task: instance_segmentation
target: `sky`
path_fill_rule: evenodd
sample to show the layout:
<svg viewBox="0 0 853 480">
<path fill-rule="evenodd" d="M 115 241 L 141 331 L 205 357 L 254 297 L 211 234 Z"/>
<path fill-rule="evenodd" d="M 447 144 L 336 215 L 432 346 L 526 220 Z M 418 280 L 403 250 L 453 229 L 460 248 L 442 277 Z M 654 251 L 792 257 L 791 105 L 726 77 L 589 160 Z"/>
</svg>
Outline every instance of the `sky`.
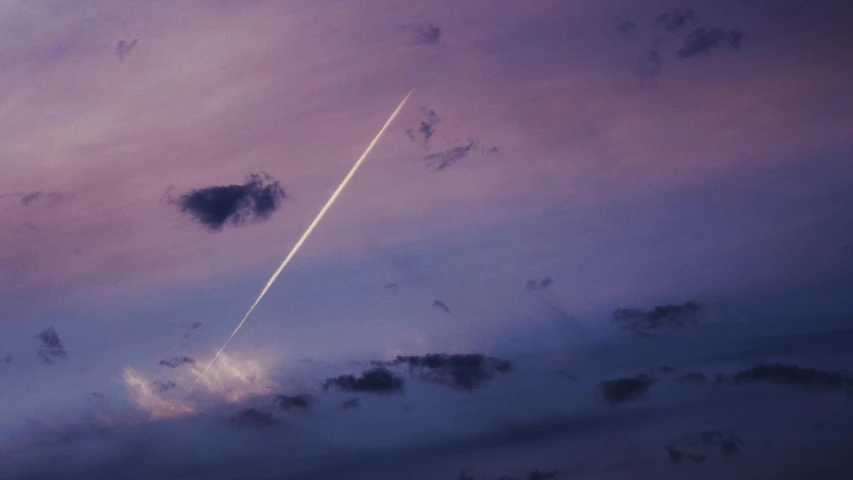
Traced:
<svg viewBox="0 0 853 480">
<path fill-rule="evenodd" d="M 414 464 L 425 478 L 524 476 L 538 467 L 597 478 L 631 478 L 632 473 L 697 479 L 757 475 L 764 460 L 788 451 L 797 468 L 832 464 L 831 451 L 801 449 L 801 444 L 849 445 L 851 423 L 810 417 L 786 430 L 771 415 L 792 411 L 841 412 L 843 393 L 789 387 L 853 367 L 840 345 L 853 321 L 853 38 L 849 34 L 853 6 L 842 0 L 650 1 L 493 0 L 398 2 L 220 0 L 152 1 L 59 0 L 0 4 L 0 289 L 0 478 L 239 478 L 393 478 Z M 415 92 L 336 202 L 192 395 L 185 395 L 272 274 L 400 101 Z M 432 353 L 483 355 L 512 364 L 510 370 L 484 365 L 381 363 Z M 608 405 L 602 381 L 625 377 L 660 392 Z M 705 450 L 738 443 L 725 432 L 691 441 L 684 434 L 735 429 L 745 445 L 740 465 L 713 458 Z M 356 380 L 374 368 L 406 380 L 401 392 L 375 391 Z M 709 381 L 680 389 L 679 374 L 656 370 L 664 360 L 676 371 L 702 370 Z M 768 377 L 747 369 L 774 360 L 814 371 L 781 370 Z M 311 397 L 310 406 L 285 407 L 277 395 Z M 582 451 L 612 445 L 612 455 L 591 460 Z M 464 376 L 477 386 L 456 392 Z M 748 447 L 760 437 L 778 445 Z M 255 471 L 236 474 L 248 458 Z M 163 470 L 144 470 L 153 458 Z M 351 373 L 354 381 L 327 382 Z"/>
</svg>

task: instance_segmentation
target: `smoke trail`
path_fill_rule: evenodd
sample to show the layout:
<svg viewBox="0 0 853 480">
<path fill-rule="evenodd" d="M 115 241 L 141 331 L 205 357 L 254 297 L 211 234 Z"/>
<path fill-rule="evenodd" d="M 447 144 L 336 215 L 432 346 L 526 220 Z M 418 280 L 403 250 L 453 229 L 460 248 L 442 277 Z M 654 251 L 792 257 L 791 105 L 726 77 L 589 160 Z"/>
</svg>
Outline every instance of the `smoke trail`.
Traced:
<svg viewBox="0 0 853 480">
<path fill-rule="evenodd" d="M 199 381 L 208 371 L 246 321 L 255 308 L 274 282 L 302 245 L 334 202 L 365 159 L 401 110 L 413 91 L 411 90 L 388 119 L 335 191 L 297 242 L 281 264 L 268 281 L 255 301 L 205 369 L 196 378 L 185 396 L 189 396 Z"/>
</svg>

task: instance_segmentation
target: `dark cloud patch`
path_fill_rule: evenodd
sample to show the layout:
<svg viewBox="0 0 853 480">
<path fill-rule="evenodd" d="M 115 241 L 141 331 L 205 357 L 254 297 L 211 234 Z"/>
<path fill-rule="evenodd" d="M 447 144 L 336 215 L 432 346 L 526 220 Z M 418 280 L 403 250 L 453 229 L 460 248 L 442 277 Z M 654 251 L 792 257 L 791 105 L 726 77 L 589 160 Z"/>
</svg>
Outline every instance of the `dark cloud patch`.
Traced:
<svg viewBox="0 0 853 480">
<path fill-rule="evenodd" d="M 478 354 L 428 354 L 423 356 L 399 356 L 391 363 L 397 365 L 407 365 L 412 372 L 417 372 L 422 379 L 451 387 L 458 390 L 471 391 L 482 387 L 499 374 L 505 374 L 513 368 L 510 361 Z"/>
<path fill-rule="evenodd" d="M 697 314 L 701 311 L 700 305 L 694 301 L 689 301 L 682 305 L 661 305 L 647 311 L 630 308 L 617 308 L 613 315 L 613 321 L 629 332 L 642 336 L 654 336 L 656 331 L 667 329 L 678 329 L 695 322 Z"/>
<path fill-rule="evenodd" d="M 176 388 L 177 385 L 172 381 L 164 381 L 156 380 L 152 382 L 153 386 L 158 389 L 159 392 L 165 392 L 170 390 Z"/>
<path fill-rule="evenodd" d="M 365 372 L 359 377 L 349 374 L 327 379 L 324 385 L 324 390 L 334 387 L 347 392 L 360 392 L 376 394 L 384 394 L 403 393 L 404 379 L 396 375 L 384 367 L 378 367 Z"/>
<path fill-rule="evenodd" d="M 14 359 L 14 357 L 10 355 L 8 355 L 3 358 L 4 363 L 9 364 L 13 363 Z"/>
<path fill-rule="evenodd" d="M 410 35 L 412 43 L 416 45 L 438 45 L 441 41 L 443 32 L 439 27 L 432 23 L 426 24 L 411 24 L 403 26 L 402 29 Z"/>
<path fill-rule="evenodd" d="M 550 277 L 546 277 L 541 280 L 530 280 L 526 282 L 525 287 L 527 291 L 536 291 L 544 289 L 550 286 L 554 282 Z"/>
<path fill-rule="evenodd" d="M 663 447 L 666 450 L 670 463 L 676 465 L 684 463 L 686 460 L 696 464 L 706 461 L 706 455 L 692 453 L 680 450 L 671 445 L 667 445 Z"/>
<path fill-rule="evenodd" d="M 38 355 L 47 363 L 53 363 L 58 359 L 66 358 L 66 351 L 53 325 L 44 331 L 36 335 L 36 338 L 41 342 L 38 348 Z"/>
<path fill-rule="evenodd" d="M 183 365 L 189 365 L 196 366 L 195 360 L 191 357 L 187 356 L 177 356 L 166 360 L 161 360 L 158 364 L 171 368 L 176 368 Z"/>
<path fill-rule="evenodd" d="M 247 428 L 251 428 L 258 429 L 271 427 L 277 424 L 279 422 L 269 413 L 260 411 L 254 408 L 248 408 L 238 412 L 228 419 L 228 423 L 231 427 L 240 429 Z"/>
<path fill-rule="evenodd" d="M 355 397 L 344 401 L 340 405 L 342 409 L 356 409 L 360 408 L 361 404 L 361 402 L 360 398 Z"/>
<path fill-rule="evenodd" d="M 834 390 L 853 389 L 853 376 L 847 373 L 827 371 L 800 367 L 795 365 L 777 364 L 761 364 L 737 372 L 730 377 L 722 377 L 730 383 L 738 384 L 753 383 L 769 383 L 805 389 Z"/>
<path fill-rule="evenodd" d="M 115 52 L 119 59 L 124 60 L 136 47 L 138 43 L 138 39 L 134 39 L 129 41 L 125 40 L 120 40 L 116 45 Z"/>
<path fill-rule="evenodd" d="M 739 49 L 743 41 L 744 33 L 739 29 L 709 28 L 702 27 L 694 30 L 685 38 L 682 45 L 677 52 L 678 57 L 685 59 L 710 53 L 714 49 L 727 45 L 734 49 Z"/>
<path fill-rule="evenodd" d="M 90 395 L 94 398 L 98 400 L 103 400 L 105 399 L 105 395 L 102 393 L 98 392 L 94 392 Z"/>
<path fill-rule="evenodd" d="M 651 50 L 640 61 L 637 72 L 640 77 L 645 78 L 650 78 L 658 76 L 662 71 L 663 63 L 660 54 L 658 50 Z"/>
<path fill-rule="evenodd" d="M 197 322 L 193 322 L 190 326 L 190 328 L 194 330 L 199 328 L 203 326 L 203 323 L 201 322 L 195 321 Z"/>
<path fill-rule="evenodd" d="M 643 397 L 655 382 L 653 378 L 648 375 L 642 374 L 632 378 L 621 378 L 604 381 L 599 384 L 599 387 L 605 400 L 612 404 L 617 404 L 635 401 Z"/>
<path fill-rule="evenodd" d="M 656 18 L 655 23 L 661 28 L 669 32 L 674 32 L 696 21 L 695 12 L 691 9 L 675 9 L 674 11 L 661 14 Z"/>
<path fill-rule="evenodd" d="M 179 206 L 182 212 L 190 214 L 206 228 L 211 231 L 220 231 L 225 224 L 230 223 L 233 227 L 241 226 L 250 221 L 258 222 L 267 220 L 277 209 L 281 200 L 286 197 L 285 193 L 279 182 L 274 180 L 271 176 L 264 174 L 263 178 L 257 174 L 253 174 L 246 178 L 246 183 L 239 185 L 214 186 L 193 190 L 172 201 Z"/>
<path fill-rule="evenodd" d="M 428 148 L 429 141 L 435 133 L 436 127 L 441 121 L 434 110 L 428 109 L 422 106 L 421 111 L 421 117 L 417 128 L 411 128 L 406 130 L 407 136 L 414 142 L 423 144 L 424 148 Z"/>
<path fill-rule="evenodd" d="M 400 287 L 397 283 L 390 283 L 385 285 L 385 289 L 393 293 L 397 293 L 398 292 Z"/>
<path fill-rule="evenodd" d="M 688 461 L 695 463 L 700 463 L 708 458 L 714 451 L 725 457 L 739 454 L 744 443 L 741 437 L 733 431 L 724 432 L 716 431 L 704 431 L 694 434 L 686 434 L 665 446 L 670 462 L 674 464 L 678 464 Z"/>
<path fill-rule="evenodd" d="M 708 377 L 704 373 L 700 372 L 692 372 L 680 376 L 675 380 L 682 383 L 708 383 Z"/>
<path fill-rule="evenodd" d="M 299 394 L 293 396 L 281 395 L 277 395 L 274 400 L 282 410 L 288 411 L 295 409 L 307 410 L 314 404 L 315 398 L 308 394 Z"/>
<path fill-rule="evenodd" d="M 450 313 L 450 310 L 446 303 L 440 300 L 435 300 L 433 304 L 433 307 L 440 309 L 447 313 Z"/>
<path fill-rule="evenodd" d="M 463 159 L 467 157 L 473 152 L 475 152 L 480 142 L 475 139 L 469 139 L 466 143 L 428 155 L 425 158 L 429 167 L 435 166 L 436 171 L 443 170 Z"/>
<path fill-rule="evenodd" d="M 624 34 L 628 34 L 634 32 L 638 27 L 634 22 L 626 20 L 622 22 L 616 27 L 619 32 Z"/>
<path fill-rule="evenodd" d="M 34 191 L 23 194 L 20 199 L 20 202 L 22 206 L 26 207 L 34 205 L 38 203 L 46 203 L 55 204 L 63 201 L 66 198 L 61 194 L 57 192 L 45 191 Z"/>
</svg>

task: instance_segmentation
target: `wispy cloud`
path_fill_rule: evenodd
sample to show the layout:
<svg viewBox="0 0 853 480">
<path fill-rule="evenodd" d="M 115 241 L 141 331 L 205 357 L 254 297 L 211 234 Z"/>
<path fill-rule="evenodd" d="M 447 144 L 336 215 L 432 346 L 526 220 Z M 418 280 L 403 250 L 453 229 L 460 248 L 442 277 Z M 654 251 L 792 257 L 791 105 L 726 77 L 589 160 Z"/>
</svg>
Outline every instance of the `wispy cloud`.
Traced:
<svg viewBox="0 0 853 480">
<path fill-rule="evenodd" d="M 196 366 L 195 360 L 191 357 L 187 356 L 177 356 L 169 359 L 161 360 L 158 364 L 171 368 L 175 368 L 183 365 Z"/>
</svg>

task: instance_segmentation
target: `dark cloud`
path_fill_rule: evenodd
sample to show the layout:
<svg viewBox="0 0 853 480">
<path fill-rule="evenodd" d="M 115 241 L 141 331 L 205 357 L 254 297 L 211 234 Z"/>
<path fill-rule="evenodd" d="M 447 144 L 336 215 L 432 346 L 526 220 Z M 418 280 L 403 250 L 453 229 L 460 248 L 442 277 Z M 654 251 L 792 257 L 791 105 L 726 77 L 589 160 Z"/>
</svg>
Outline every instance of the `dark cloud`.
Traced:
<svg viewBox="0 0 853 480">
<path fill-rule="evenodd" d="M 637 26 L 634 22 L 630 21 L 623 21 L 617 26 L 617 30 L 621 33 L 627 34 L 632 32 L 636 30 Z"/>
<path fill-rule="evenodd" d="M 704 373 L 700 372 L 692 372 L 680 376 L 676 379 L 678 382 L 687 383 L 708 383 L 708 378 Z"/>
<path fill-rule="evenodd" d="M 385 289 L 390 291 L 393 293 L 397 293 L 400 287 L 397 283 L 390 283 L 385 285 Z"/>
<path fill-rule="evenodd" d="M 194 330 L 199 328 L 204 325 L 203 324 L 202 322 L 195 321 L 197 322 L 193 322 L 190 326 L 190 328 Z"/>
<path fill-rule="evenodd" d="M 657 17 L 655 21 L 658 26 L 669 32 L 676 31 L 695 21 L 695 12 L 691 9 L 675 9 L 674 11 L 662 14 Z"/>
<path fill-rule="evenodd" d="M 441 151 L 425 156 L 428 166 L 438 165 L 435 168 L 436 171 L 442 170 L 465 158 L 475 151 L 479 143 L 477 139 L 469 139 L 466 143 Z"/>
<path fill-rule="evenodd" d="M 178 204 L 182 212 L 190 214 L 210 231 L 220 231 L 225 224 L 229 223 L 235 227 L 243 225 L 249 221 L 266 221 L 278 207 L 280 202 L 286 195 L 279 182 L 265 173 L 263 177 L 253 174 L 246 178 L 246 183 L 239 185 L 213 186 L 200 189 L 195 189 L 173 201 Z M 264 180 L 270 183 L 264 185 Z"/>
<path fill-rule="evenodd" d="M 195 366 L 195 360 L 191 357 L 185 356 L 180 357 L 173 357 L 169 359 L 160 361 L 159 364 L 167 367 L 174 368 L 184 365 L 190 365 Z"/>
<path fill-rule="evenodd" d="M 640 77 L 645 78 L 650 78 L 655 77 L 662 72 L 662 60 L 660 54 L 657 50 L 651 50 L 643 57 L 639 64 L 637 72 Z"/>
<path fill-rule="evenodd" d="M 38 354 L 46 363 L 53 363 L 56 359 L 65 358 L 66 356 L 66 352 L 60 339 L 53 326 L 35 336 L 37 337 L 41 343 L 38 348 Z"/>
<path fill-rule="evenodd" d="M 435 132 L 436 127 L 441 121 L 434 110 L 428 109 L 422 106 L 421 111 L 422 118 L 419 120 L 419 124 L 416 129 L 412 128 L 406 130 L 406 133 L 412 141 L 419 143 L 423 143 L 424 148 L 428 148 L 428 144 Z"/>
<path fill-rule="evenodd" d="M 668 374 L 672 373 L 676 370 L 675 369 L 669 366 L 663 365 L 665 366 L 661 366 L 658 368 L 658 372 L 664 374 Z"/>
<path fill-rule="evenodd" d="M 20 200 L 21 204 L 26 207 L 36 203 L 45 202 L 56 204 L 64 200 L 66 198 L 61 194 L 56 192 L 34 191 L 22 195 Z"/>
<path fill-rule="evenodd" d="M 292 396 L 282 395 L 277 395 L 274 400 L 280 408 L 286 411 L 289 411 L 293 409 L 299 409 L 306 410 L 310 408 L 315 401 L 314 397 L 308 394 L 300 394 Z"/>
<path fill-rule="evenodd" d="M 704 431 L 694 434 L 686 434 L 664 447 L 668 454 L 670 462 L 674 464 L 679 464 L 687 460 L 697 463 L 706 460 L 711 453 L 718 450 L 722 456 L 728 457 L 739 453 L 744 442 L 734 431 L 722 432 L 716 431 Z"/>
<path fill-rule="evenodd" d="M 752 383 L 771 383 L 805 389 L 836 390 L 853 389 L 853 376 L 847 373 L 826 371 L 783 364 L 761 364 L 735 373 L 729 378 L 725 377 L 721 378 L 735 384 Z"/>
<path fill-rule="evenodd" d="M 612 404 L 616 404 L 638 400 L 646 394 L 649 389 L 655 382 L 653 378 L 645 374 L 641 374 L 633 378 L 621 378 L 604 381 L 599 384 L 599 387 L 605 400 Z"/>
<path fill-rule="evenodd" d="M 384 367 L 378 367 L 365 372 L 359 377 L 349 374 L 327 379 L 324 385 L 324 390 L 334 387 L 347 392 L 360 392 L 378 394 L 382 394 L 403 393 L 404 379 L 394 374 Z"/>
<path fill-rule="evenodd" d="M 513 368 L 510 361 L 478 354 L 428 354 L 423 356 L 399 356 L 391 363 L 397 365 L 407 365 L 411 371 L 417 372 L 422 379 L 442 384 L 458 390 L 470 391 L 482 387 L 497 375 L 507 373 Z"/>
<path fill-rule="evenodd" d="M 671 445 L 663 446 L 667 453 L 670 463 L 675 464 L 682 464 L 686 459 L 696 464 L 700 463 L 706 460 L 706 455 L 702 454 L 696 454 L 679 450 Z"/>
<path fill-rule="evenodd" d="M 156 380 L 152 382 L 153 386 L 157 388 L 159 392 L 165 392 L 170 390 L 176 388 L 177 385 L 172 381 L 164 381 Z"/>
<path fill-rule="evenodd" d="M 270 413 L 262 412 L 254 408 L 248 408 L 238 412 L 228 419 L 228 424 L 235 428 L 267 428 L 275 425 L 279 422 Z"/>
<path fill-rule="evenodd" d="M 4 357 L 4 363 L 9 364 L 13 362 L 14 358 L 13 356 L 9 355 L 8 355 Z"/>
<path fill-rule="evenodd" d="M 625 329 L 632 333 L 643 336 L 654 336 L 654 332 L 666 328 L 677 329 L 689 324 L 695 323 L 695 318 L 701 309 L 700 305 L 694 301 L 689 301 L 682 305 L 666 305 L 656 306 L 652 309 L 647 311 L 630 308 L 617 308 L 613 315 L 613 321 L 619 324 Z"/>
<path fill-rule="evenodd" d="M 116 44 L 115 52 L 118 56 L 120 60 L 124 60 L 136 47 L 138 43 L 138 39 L 134 39 L 130 41 L 121 40 Z"/>
<path fill-rule="evenodd" d="M 525 287 L 527 291 L 535 291 L 544 289 L 550 286 L 554 282 L 550 277 L 546 277 L 541 280 L 530 280 L 526 282 Z"/>
<path fill-rule="evenodd" d="M 410 34 L 412 43 L 419 45 L 436 45 L 440 43 L 442 35 L 442 30 L 431 22 L 427 24 L 412 24 L 404 26 L 402 29 Z"/>
<path fill-rule="evenodd" d="M 356 409 L 360 408 L 361 404 L 361 402 L 359 398 L 355 397 L 355 398 L 348 399 L 341 403 L 341 408 L 346 409 Z"/>
<path fill-rule="evenodd" d="M 434 307 L 442 310 L 446 312 L 446 313 L 450 313 L 450 309 L 449 308 L 443 301 L 439 300 L 435 300 L 433 304 Z"/>
<path fill-rule="evenodd" d="M 678 57 L 687 59 L 699 55 L 707 54 L 711 51 L 723 45 L 727 44 L 734 49 L 738 49 L 742 43 L 744 34 L 740 29 L 707 28 L 702 27 L 696 29 L 685 38 L 681 47 L 677 52 Z"/>
<path fill-rule="evenodd" d="M 94 392 L 90 395 L 94 398 L 98 400 L 103 400 L 105 399 L 105 395 L 102 393 L 98 392 Z"/>
</svg>

